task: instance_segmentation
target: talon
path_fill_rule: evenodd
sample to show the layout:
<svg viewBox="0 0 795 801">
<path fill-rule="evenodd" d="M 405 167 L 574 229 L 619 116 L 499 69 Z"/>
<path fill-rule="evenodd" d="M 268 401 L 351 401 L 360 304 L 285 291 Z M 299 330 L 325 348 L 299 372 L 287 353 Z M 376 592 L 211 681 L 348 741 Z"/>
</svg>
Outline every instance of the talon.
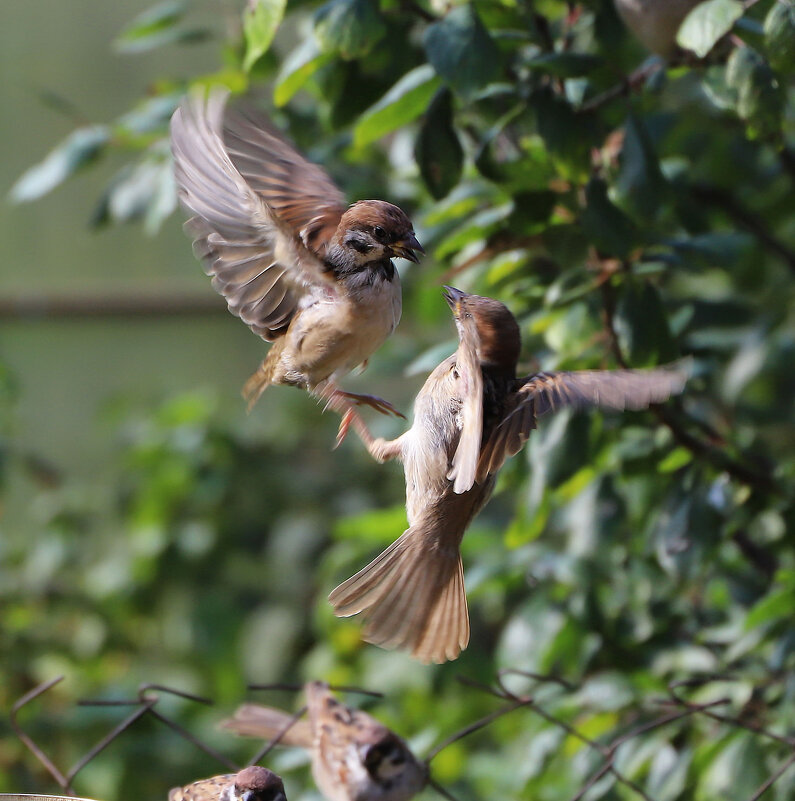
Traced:
<svg viewBox="0 0 795 801">
<path fill-rule="evenodd" d="M 348 409 L 343 415 L 339 426 L 337 435 L 333 450 L 335 450 L 342 444 L 348 433 L 351 424 L 354 419 L 356 412 L 352 409 Z"/>
<path fill-rule="evenodd" d="M 400 412 L 389 402 L 376 396 L 368 395 L 363 395 L 346 392 L 341 392 L 342 395 L 357 405 L 366 405 L 383 414 L 392 414 L 403 419 L 407 418 Z"/>
</svg>

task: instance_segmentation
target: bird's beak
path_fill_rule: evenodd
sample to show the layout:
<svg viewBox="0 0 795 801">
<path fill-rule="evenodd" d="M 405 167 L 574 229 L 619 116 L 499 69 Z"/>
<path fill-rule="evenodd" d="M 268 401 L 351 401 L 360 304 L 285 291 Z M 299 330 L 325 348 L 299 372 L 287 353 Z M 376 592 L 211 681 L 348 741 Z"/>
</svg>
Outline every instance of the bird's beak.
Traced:
<svg viewBox="0 0 795 801">
<path fill-rule="evenodd" d="M 445 299 L 453 312 L 457 314 L 461 303 L 468 294 L 454 287 L 444 285 L 443 292 Z"/>
<path fill-rule="evenodd" d="M 419 258 L 414 251 L 425 254 L 425 250 L 419 242 L 412 231 L 403 239 L 391 245 L 391 249 L 395 256 L 402 257 L 415 263 L 419 263 Z"/>
</svg>

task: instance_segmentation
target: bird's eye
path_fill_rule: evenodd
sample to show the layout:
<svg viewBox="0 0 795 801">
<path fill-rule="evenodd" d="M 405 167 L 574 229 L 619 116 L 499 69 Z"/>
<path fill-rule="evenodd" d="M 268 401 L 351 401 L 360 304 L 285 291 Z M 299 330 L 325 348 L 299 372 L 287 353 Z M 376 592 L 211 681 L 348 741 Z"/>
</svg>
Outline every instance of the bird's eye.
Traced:
<svg viewBox="0 0 795 801">
<path fill-rule="evenodd" d="M 379 240 L 383 241 L 386 237 L 386 233 L 385 229 L 381 226 L 376 225 L 373 230 L 375 237 Z"/>
</svg>

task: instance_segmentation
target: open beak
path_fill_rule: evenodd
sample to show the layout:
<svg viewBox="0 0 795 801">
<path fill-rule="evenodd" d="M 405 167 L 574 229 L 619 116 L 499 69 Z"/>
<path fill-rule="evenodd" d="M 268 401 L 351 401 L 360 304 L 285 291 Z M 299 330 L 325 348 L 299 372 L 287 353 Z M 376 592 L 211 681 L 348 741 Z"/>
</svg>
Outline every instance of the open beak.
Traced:
<svg viewBox="0 0 795 801">
<path fill-rule="evenodd" d="M 453 287 L 444 285 L 443 292 L 445 299 L 453 312 L 457 312 L 459 305 L 464 298 L 467 297 L 467 293 Z"/>
<path fill-rule="evenodd" d="M 419 258 L 414 251 L 425 254 L 425 250 L 416 238 L 412 231 L 404 239 L 394 243 L 390 246 L 395 256 L 402 257 L 415 263 L 419 263 Z"/>
</svg>

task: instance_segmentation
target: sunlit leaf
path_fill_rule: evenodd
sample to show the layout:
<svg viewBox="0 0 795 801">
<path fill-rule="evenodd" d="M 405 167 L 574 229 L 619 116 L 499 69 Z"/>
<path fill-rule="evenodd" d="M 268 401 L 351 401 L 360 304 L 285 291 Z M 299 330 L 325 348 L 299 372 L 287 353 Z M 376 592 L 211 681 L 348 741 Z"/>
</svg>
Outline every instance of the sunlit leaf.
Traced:
<svg viewBox="0 0 795 801">
<path fill-rule="evenodd" d="M 276 78 L 274 90 L 274 103 L 278 106 L 282 106 L 289 102 L 296 92 L 300 90 L 317 70 L 331 59 L 331 55 L 322 52 L 314 38 L 309 36 L 301 45 L 297 46 L 283 62 Z"/>
<path fill-rule="evenodd" d="M 248 71 L 269 48 L 284 14 L 287 0 L 250 0 L 244 12 L 243 21 L 246 51 L 243 63 L 244 69 Z"/>
<path fill-rule="evenodd" d="M 426 64 L 413 69 L 405 75 L 375 104 L 361 115 L 354 130 L 354 143 L 358 146 L 366 145 L 419 117 L 428 107 L 430 101 L 439 84 L 439 79 L 435 75 L 432 68 Z"/>
<path fill-rule="evenodd" d="M 743 13 L 743 3 L 738 0 L 707 0 L 695 6 L 682 23 L 677 34 L 677 41 L 680 46 L 695 53 L 698 57 L 704 57 L 713 47 L 720 38 L 730 31 L 736 21 Z"/>
</svg>

